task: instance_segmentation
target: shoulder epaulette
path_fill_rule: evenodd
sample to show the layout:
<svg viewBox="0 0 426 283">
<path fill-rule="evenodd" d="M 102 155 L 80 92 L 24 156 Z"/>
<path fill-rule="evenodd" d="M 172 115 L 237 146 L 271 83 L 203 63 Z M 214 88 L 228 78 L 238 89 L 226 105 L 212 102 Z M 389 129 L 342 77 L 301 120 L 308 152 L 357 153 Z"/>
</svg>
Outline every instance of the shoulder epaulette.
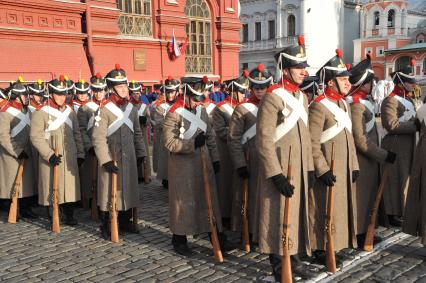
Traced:
<svg viewBox="0 0 426 283">
<path fill-rule="evenodd" d="M 268 93 L 270 93 L 274 91 L 275 89 L 280 88 L 280 85 L 278 84 L 274 84 L 270 86 L 267 90 Z"/>
<path fill-rule="evenodd" d="M 325 98 L 326 98 L 326 95 L 324 94 L 322 94 L 318 96 L 314 99 L 315 100 L 313 101 L 318 103 Z"/>
</svg>

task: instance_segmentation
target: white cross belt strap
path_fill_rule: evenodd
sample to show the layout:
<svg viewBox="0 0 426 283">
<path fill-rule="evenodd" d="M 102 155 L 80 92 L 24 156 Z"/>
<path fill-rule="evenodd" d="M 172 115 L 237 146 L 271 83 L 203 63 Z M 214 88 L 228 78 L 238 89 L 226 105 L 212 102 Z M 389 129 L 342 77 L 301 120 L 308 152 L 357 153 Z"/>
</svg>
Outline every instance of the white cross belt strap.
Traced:
<svg viewBox="0 0 426 283">
<path fill-rule="evenodd" d="M 138 116 L 145 116 L 145 110 L 147 109 L 147 105 L 143 103 L 142 102 L 141 106 L 138 111 Z"/>
<path fill-rule="evenodd" d="M 167 116 L 166 115 L 169 110 L 171 106 L 172 105 L 170 105 L 167 103 L 163 103 L 159 106 L 164 110 L 163 116 Z"/>
<path fill-rule="evenodd" d="M 28 108 L 32 114 L 34 111 L 36 111 L 36 108 L 34 106 L 30 105 L 28 105 Z"/>
<path fill-rule="evenodd" d="M 308 123 L 308 116 L 306 110 L 304 106 L 304 95 L 301 93 L 299 93 L 299 100 L 295 97 L 288 91 L 282 88 L 278 88 L 274 90 L 273 89 L 273 93 L 280 97 L 284 103 L 285 108 L 281 111 L 284 116 L 284 122 L 277 126 L 274 138 L 274 142 L 276 142 L 286 135 L 297 123 L 301 119 L 306 126 Z M 291 111 L 286 107 L 290 105 Z"/>
<path fill-rule="evenodd" d="M 215 108 L 217 106 L 213 103 L 211 103 L 206 107 L 206 111 L 209 116 Z"/>
<path fill-rule="evenodd" d="M 133 132 L 134 132 L 133 126 L 133 122 L 129 119 L 129 116 L 134 106 L 130 103 L 128 103 L 126 107 L 124 112 L 112 102 L 105 104 L 105 108 L 109 110 L 111 112 L 117 117 L 115 121 L 108 126 L 108 131 L 107 136 L 109 136 L 116 132 L 123 124 L 127 125 L 129 129 Z"/>
<path fill-rule="evenodd" d="M 244 133 L 241 139 L 241 143 L 244 144 L 246 143 L 256 135 L 256 123 L 255 123 Z M 243 103 L 242 106 L 243 107 L 254 116 L 257 117 L 258 109 L 258 107 L 252 103 Z"/>
<path fill-rule="evenodd" d="M 49 123 L 48 128 L 44 131 L 46 132 L 50 132 L 56 130 L 60 127 L 65 123 L 66 124 L 72 129 L 73 129 L 73 125 L 71 119 L 70 121 L 69 116 L 72 111 L 72 110 L 67 104 L 66 106 L 66 110 L 62 112 L 52 107 L 48 106 L 44 106 L 41 110 L 45 112 L 50 116 L 57 118 L 53 121 L 49 121 Z"/>
<path fill-rule="evenodd" d="M 406 122 L 415 117 L 416 113 L 414 106 L 412 102 L 404 98 L 397 95 L 395 95 L 394 98 L 395 98 L 405 107 L 405 111 L 403 115 L 399 119 L 400 122 Z"/>
<path fill-rule="evenodd" d="M 225 103 L 221 105 L 220 108 L 222 108 L 225 112 L 229 114 L 229 116 L 232 116 L 232 114 L 234 110 L 235 109 L 228 104 L 229 103 Z"/>
<path fill-rule="evenodd" d="M 364 105 L 367 109 L 372 115 L 372 118 L 366 124 L 366 132 L 369 133 L 373 128 L 375 124 L 375 115 L 374 106 L 369 100 L 359 99 L 359 102 Z M 349 97 L 345 100 L 349 103 L 353 103 L 353 98 L 351 97 Z"/>
<path fill-rule="evenodd" d="M 14 117 L 19 119 L 21 121 L 12 129 L 10 134 L 12 138 L 18 135 L 27 125 L 30 126 L 30 120 L 29 113 L 23 114 L 25 113 L 23 113 L 17 109 L 12 107 L 10 107 L 5 111 L 10 114 Z"/>
<path fill-rule="evenodd" d="M 198 129 L 203 130 L 201 131 L 206 132 L 207 128 L 207 124 L 201 119 L 202 107 L 203 106 L 198 106 L 196 109 L 196 113 L 194 114 L 191 112 L 182 107 L 176 109 L 176 113 L 177 113 L 185 119 L 190 122 L 190 126 L 183 134 L 183 139 L 187 139 L 186 140 L 190 139 L 194 136 Z"/>
<path fill-rule="evenodd" d="M 94 102 L 91 101 L 85 104 L 85 105 L 94 112 L 98 110 L 99 109 L 99 105 Z"/>
<path fill-rule="evenodd" d="M 350 132 L 352 132 L 352 123 L 348 113 L 343 110 L 336 104 L 332 102 L 328 99 L 324 98 L 321 102 L 334 116 L 336 123 L 322 133 L 320 141 L 322 143 L 324 143 L 336 136 L 346 128 Z M 345 106 L 347 111 L 346 101 L 342 100 Z"/>
</svg>

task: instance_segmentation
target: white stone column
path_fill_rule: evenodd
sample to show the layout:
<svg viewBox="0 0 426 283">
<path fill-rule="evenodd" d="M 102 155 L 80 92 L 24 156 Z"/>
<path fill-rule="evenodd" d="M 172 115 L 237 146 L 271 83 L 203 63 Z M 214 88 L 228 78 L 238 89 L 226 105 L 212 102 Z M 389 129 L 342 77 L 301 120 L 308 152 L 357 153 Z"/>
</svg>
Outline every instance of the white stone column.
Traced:
<svg viewBox="0 0 426 283">
<path fill-rule="evenodd" d="M 281 42 L 280 38 L 283 37 L 282 32 L 282 4 L 281 0 L 277 0 L 276 3 L 276 30 L 277 48 L 281 48 Z"/>
</svg>

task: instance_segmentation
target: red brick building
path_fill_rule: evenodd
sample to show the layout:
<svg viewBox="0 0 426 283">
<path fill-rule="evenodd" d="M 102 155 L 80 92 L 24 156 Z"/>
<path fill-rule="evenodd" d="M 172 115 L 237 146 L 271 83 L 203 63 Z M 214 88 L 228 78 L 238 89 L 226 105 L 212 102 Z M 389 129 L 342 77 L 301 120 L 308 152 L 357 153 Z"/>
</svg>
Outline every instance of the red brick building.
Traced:
<svg viewBox="0 0 426 283">
<path fill-rule="evenodd" d="M 7 81 L 15 80 L 21 73 L 26 81 L 41 79 L 49 80 L 60 74 L 66 74 L 75 81 L 79 78 L 88 79 L 93 73 L 100 72 L 104 74 L 111 70 L 117 62 L 127 71 L 129 79 L 141 81 L 147 86 L 161 81 L 169 75 L 176 77 L 187 75 L 208 75 L 213 78 L 227 79 L 238 73 L 239 33 L 238 0 L 19 0 L 1 0 L 0 5 L 0 80 L 4 86 Z M 170 53 L 173 34 L 181 45 L 188 39 L 186 53 L 174 60 Z"/>
</svg>

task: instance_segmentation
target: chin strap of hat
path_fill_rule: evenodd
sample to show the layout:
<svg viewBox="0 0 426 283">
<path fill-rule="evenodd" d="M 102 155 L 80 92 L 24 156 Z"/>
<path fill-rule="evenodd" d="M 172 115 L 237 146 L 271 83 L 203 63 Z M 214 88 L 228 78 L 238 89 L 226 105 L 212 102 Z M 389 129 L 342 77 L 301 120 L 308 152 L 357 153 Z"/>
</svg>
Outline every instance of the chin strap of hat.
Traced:
<svg viewBox="0 0 426 283">
<path fill-rule="evenodd" d="M 343 95 L 341 91 L 341 89 L 336 77 L 334 78 L 333 79 L 334 83 L 335 82 L 337 90 L 338 90 L 339 94 L 343 97 Z"/>
</svg>

